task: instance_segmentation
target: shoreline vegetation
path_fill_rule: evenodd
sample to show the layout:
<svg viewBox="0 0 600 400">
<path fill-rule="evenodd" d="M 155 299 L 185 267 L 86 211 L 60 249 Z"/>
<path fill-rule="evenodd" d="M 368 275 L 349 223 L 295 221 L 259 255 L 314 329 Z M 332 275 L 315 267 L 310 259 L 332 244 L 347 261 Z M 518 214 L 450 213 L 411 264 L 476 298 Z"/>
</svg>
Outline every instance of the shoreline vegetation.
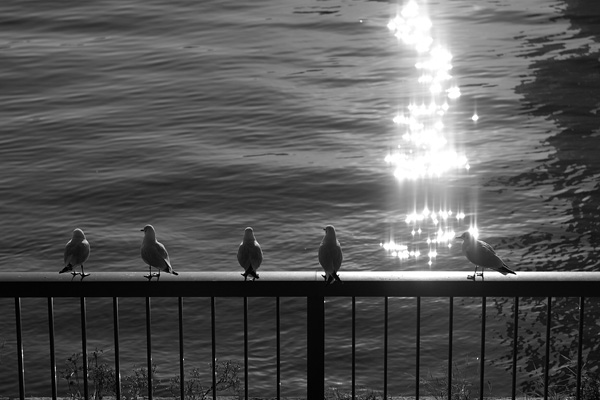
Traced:
<svg viewBox="0 0 600 400">
<path fill-rule="evenodd" d="M 102 361 L 103 350 L 95 349 L 88 360 L 88 398 L 95 400 L 116 400 L 115 383 L 115 372 L 112 366 Z M 243 386 L 238 375 L 241 369 L 241 363 L 233 359 L 215 363 L 216 398 L 220 400 L 241 400 L 245 398 Z M 84 400 L 82 353 L 75 353 L 64 362 L 64 368 L 58 371 L 57 376 L 62 394 L 56 398 L 62 400 Z M 184 389 L 184 400 L 206 400 L 213 399 L 213 389 L 212 382 L 207 385 L 203 385 L 211 374 L 212 365 L 208 364 L 205 369 L 192 368 L 186 375 Z M 147 369 L 143 367 L 135 367 L 121 378 L 121 400 L 143 400 L 148 398 L 148 380 Z M 448 380 L 444 373 L 439 377 L 431 373 L 420 380 L 420 400 L 448 400 Z M 325 400 L 384 400 L 383 391 L 369 388 L 364 386 L 356 387 L 354 398 L 349 387 L 340 388 L 331 386 L 326 389 Z M 479 400 L 477 384 L 468 379 L 460 367 L 455 365 L 452 372 L 452 389 L 451 400 Z M 181 399 L 180 379 L 178 375 L 167 380 L 153 379 L 153 386 L 156 400 Z M 581 400 L 600 400 L 600 375 L 591 373 L 582 377 L 581 386 Z M 548 400 L 576 400 L 576 384 L 563 386 L 551 385 L 548 389 Z M 538 400 L 544 398 L 544 384 L 540 379 L 534 391 L 528 393 L 520 389 L 515 397 L 520 400 Z M 416 396 L 398 396 L 388 395 L 386 400 L 416 400 Z M 491 392 L 483 396 L 487 400 L 513 400 L 506 396 L 494 396 Z M 275 400 L 277 396 L 247 396 L 251 400 Z M 51 400 L 52 396 L 24 396 L 28 400 Z M 298 400 L 307 398 L 294 396 L 289 397 L 281 396 L 285 400 Z M 0 400 L 15 400 L 19 398 L 0 395 Z M 155 364 L 151 367 L 153 376 L 157 373 L 158 368 Z M 64 390 L 65 382 L 68 387 Z"/>
</svg>

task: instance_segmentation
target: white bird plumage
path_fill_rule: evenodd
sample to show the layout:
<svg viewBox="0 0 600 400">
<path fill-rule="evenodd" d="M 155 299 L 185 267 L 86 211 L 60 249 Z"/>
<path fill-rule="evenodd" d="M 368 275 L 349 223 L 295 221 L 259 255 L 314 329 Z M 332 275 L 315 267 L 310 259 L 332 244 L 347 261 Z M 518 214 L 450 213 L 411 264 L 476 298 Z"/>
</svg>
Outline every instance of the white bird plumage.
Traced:
<svg viewBox="0 0 600 400">
<path fill-rule="evenodd" d="M 467 277 L 469 279 L 475 280 L 476 276 L 481 276 L 483 279 L 483 271 L 486 267 L 501 273 L 504 275 L 509 274 L 517 274 L 512 269 L 507 266 L 501 258 L 497 255 L 492 246 L 485 242 L 477 239 L 468 232 L 465 232 L 455 239 L 463 239 L 462 252 L 471 263 L 475 264 L 475 269 L 474 274 Z M 477 274 L 477 267 L 482 267 L 482 272 Z"/>
<path fill-rule="evenodd" d="M 326 286 L 336 280 L 342 282 L 337 273 L 341 266 L 343 259 L 342 247 L 336 237 L 336 233 L 335 229 L 332 225 L 328 225 L 324 228 L 325 232 L 325 235 L 322 240 L 319 248 L 318 255 L 319 262 L 325 271 L 324 277 Z"/>
<path fill-rule="evenodd" d="M 64 254 L 64 268 L 58 273 L 71 272 L 74 276 L 79 274 L 83 277 L 89 276 L 89 273 L 84 273 L 84 264 L 90 256 L 90 247 L 89 243 L 86 239 L 84 232 L 81 229 L 77 228 L 73 231 L 71 240 L 66 244 Z M 81 272 L 76 272 L 72 269 L 78 265 L 81 265 Z"/>
<path fill-rule="evenodd" d="M 238 248 L 237 257 L 239 263 L 245 271 L 242 275 L 243 276 L 246 281 L 249 274 L 254 279 L 259 279 L 257 272 L 263 260 L 263 253 L 261 247 L 256 239 L 252 227 L 247 227 L 244 232 L 243 240 Z"/>
<path fill-rule="evenodd" d="M 160 272 L 163 271 L 175 275 L 179 275 L 172 268 L 168 253 L 164 245 L 156 240 L 156 233 L 154 227 L 151 225 L 147 225 L 140 231 L 144 231 L 144 237 L 141 248 L 141 257 L 145 263 L 149 266 L 149 274 L 144 276 L 149 279 L 153 277 L 160 278 Z M 159 271 L 158 273 L 151 273 L 151 267 L 156 267 Z"/>
</svg>

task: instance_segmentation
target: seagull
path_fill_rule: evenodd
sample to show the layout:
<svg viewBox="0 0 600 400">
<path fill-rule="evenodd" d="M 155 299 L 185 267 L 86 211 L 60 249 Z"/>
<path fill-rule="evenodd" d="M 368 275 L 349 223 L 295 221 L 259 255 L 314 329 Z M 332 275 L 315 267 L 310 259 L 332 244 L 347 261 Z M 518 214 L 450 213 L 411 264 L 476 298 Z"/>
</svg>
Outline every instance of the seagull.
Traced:
<svg viewBox="0 0 600 400">
<path fill-rule="evenodd" d="M 246 281 L 248 275 L 252 275 L 252 280 L 259 279 L 257 272 L 263 260 L 263 254 L 260 246 L 254 235 L 252 227 L 247 227 L 244 232 L 243 240 L 238 249 L 237 258 L 239 263 L 245 271 L 242 275 Z"/>
<path fill-rule="evenodd" d="M 319 262 L 323 268 L 326 274 L 322 275 L 325 280 L 325 284 L 327 285 L 331 283 L 335 280 L 342 282 L 336 272 L 339 271 L 343 258 L 341 246 L 336 237 L 335 227 L 328 225 L 324 228 L 325 234 L 320 245 L 318 255 Z"/>
<path fill-rule="evenodd" d="M 476 276 L 481 276 L 483 279 L 483 272 L 485 267 L 492 269 L 504 275 L 509 274 L 516 274 L 513 270 L 509 268 L 495 252 L 493 248 L 489 244 L 474 237 L 468 232 L 465 232 L 455 239 L 463 239 L 462 251 L 468 260 L 475 265 L 475 270 L 473 275 L 468 275 L 467 279 L 475 280 Z M 480 265 L 483 271 L 477 275 L 477 269 Z"/>
<path fill-rule="evenodd" d="M 78 228 L 73 231 L 71 240 L 66 244 L 64 254 L 64 268 L 59 273 L 70 272 L 74 276 L 80 274 L 82 278 L 91 275 L 84 272 L 84 264 L 90 256 L 90 244 L 86 239 L 84 233 L 81 229 Z M 73 271 L 73 268 L 78 265 L 81 265 L 81 273 Z"/>
<path fill-rule="evenodd" d="M 160 270 L 174 275 L 178 275 L 178 273 L 174 271 L 171 265 L 168 253 L 164 245 L 156 240 L 156 232 L 152 225 L 147 225 L 141 230 L 145 234 L 141 248 L 141 257 L 145 263 L 149 265 L 149 274 L 144 276 L 149 280 L 155 277 L 160 278 Z M 156 267 L 159 271 L 158 273 L 151 273 L 151 267 Z"/>
</svg>

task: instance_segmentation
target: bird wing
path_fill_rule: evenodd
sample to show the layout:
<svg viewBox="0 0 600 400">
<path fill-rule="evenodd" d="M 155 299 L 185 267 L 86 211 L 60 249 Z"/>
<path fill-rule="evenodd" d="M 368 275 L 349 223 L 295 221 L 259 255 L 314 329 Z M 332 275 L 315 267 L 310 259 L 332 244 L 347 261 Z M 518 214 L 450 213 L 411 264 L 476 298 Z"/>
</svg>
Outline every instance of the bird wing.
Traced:
<svg viewBox="0 0 600 400">
<path fill-rule="evenodd" d="M 469 246 L 466 253 L 467 258 L 474 264 L 483 267 L 495 269 L 499 269 L 503 264 L 502 260 L 498 257 L 492 247 L 488 244 L 484 242 L 480 241 L 476 241 L 473 246 Z"/>
<path fill-rule="evenodd" d="M 321 243 L 318 253 L 318 258 L 319 262 L 325 271 L 325 272 L 329 274 L 331 270 L 333 272 L 332 258 L 329 253 L 330 253 L 329 249 L 327 245 L 323 243 Z"/>
<path fill-rule="evenodd" d="M 250 265 L 250 256 L 248 248 L 244 243 L 241 243 L 238 249 L 237 256 L 238 261 L 241 267 L 245 270 L 247 270 Z"/>
<path fill-rule="evenodd" d="M 71 240 L 66 244 L 64 254 L 64 265 L 66 266 L 71 263 L 71 259 L 73 251 L 74 246 L 75 248 L 75 243 L 73 243 L 73 240 Z"/>
<path fill-rule="evenodd" d="M 336 244 L 330 243 L 322 243 L 319 248 L 319 252 L 318 256 L 320 264 L 324 269 L 326 273 L 330 274 L 336 272 L 340 269 L 343 258 L 341 248 L 337 242 Z"/>
<path fill-rule="evenodd" d="M 147 242 L 142 245 L 141 252 L 141 257 L 147 264 L 151 266 L 162 270 L 168 272 L 172 271 L 172 265 L 171 267 L 169 256 L 165 247 L 160 242 L 154 241 L 156 242 Z"/>
<path fill-rule="evenodd" d="M 335 272 L 339 271 L 340 268 L 343 260 L 343 255 L 342 250 L 340 244 L 336 240 L 336 245 L 333 254 L 333 262 L 334 270 Z"/>
<path fill-rule="evenodd" d="M 254 242 L 250 248 L 250 263 L 252 266 L 255 272 L 257 271 L 261 264 L 263 260 L 263 255 L 262 250 L 258 242 L 254 240 Z"/>
<path fill-rule="evenodd" d="M 82 264 L 89 258 L 90 250 L 89 242 L 86 240 L 79 242 L 71 240 L 67 243 L 65 248 L 64 259 L 64 266 L 70 265 L 74 266 Z"/>
</svg>

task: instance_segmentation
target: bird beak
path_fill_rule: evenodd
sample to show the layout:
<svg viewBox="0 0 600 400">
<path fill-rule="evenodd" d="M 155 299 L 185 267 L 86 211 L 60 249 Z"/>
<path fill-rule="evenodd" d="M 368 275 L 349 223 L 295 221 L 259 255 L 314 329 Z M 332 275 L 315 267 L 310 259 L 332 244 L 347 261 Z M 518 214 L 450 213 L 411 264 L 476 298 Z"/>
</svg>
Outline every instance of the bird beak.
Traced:
<svg viewBox="0 0 600 400">
<path fill-rule="evenodd" d="M 144 229 L 139 230 L 142 231 L 144 231 Z"/>
</svg>

